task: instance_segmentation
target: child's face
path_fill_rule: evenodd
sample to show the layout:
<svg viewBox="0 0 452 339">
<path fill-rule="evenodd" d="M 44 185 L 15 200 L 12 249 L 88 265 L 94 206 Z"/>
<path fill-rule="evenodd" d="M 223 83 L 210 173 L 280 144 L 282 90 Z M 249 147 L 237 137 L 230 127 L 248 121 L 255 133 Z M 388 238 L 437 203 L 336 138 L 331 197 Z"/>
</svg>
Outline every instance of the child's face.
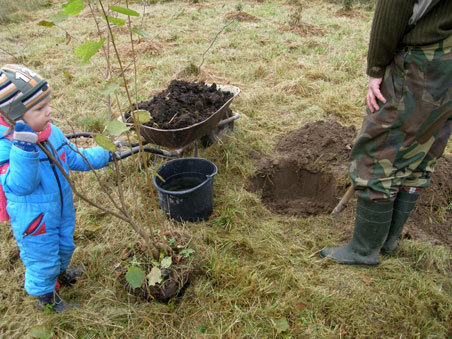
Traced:
<svg viewBox="0 0 452 339">
<path fill-rule="evenodd" d="M 50 96 L 49 96 L 27 111 L 22 117 L 25 122 L 36 132 L 43 131 L 47 126 L 50 121 L 51 113 L 51 109 L 49 105 L 50 103 Z"/>
</svg>

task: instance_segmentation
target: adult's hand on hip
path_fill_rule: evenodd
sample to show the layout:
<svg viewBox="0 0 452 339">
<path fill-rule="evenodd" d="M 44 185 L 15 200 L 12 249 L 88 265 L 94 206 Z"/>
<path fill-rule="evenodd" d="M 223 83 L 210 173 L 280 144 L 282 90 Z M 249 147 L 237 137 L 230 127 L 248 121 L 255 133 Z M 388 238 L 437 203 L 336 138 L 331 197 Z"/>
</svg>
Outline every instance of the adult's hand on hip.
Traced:
<svg viewBox="0 0 452 339">
<path fill-rule="evenodd" d="M 383 78 L 377 78 L 369 77 L 369 83 L 367 97 L 367 104 L 371 112 L 372 113 L 373 113 L 378 110 L 379 110 L 379 106 L 377 102 L 377 99 L 385 104 L 386 100 L 382 94 L 380 88 Z"/>
</svg>

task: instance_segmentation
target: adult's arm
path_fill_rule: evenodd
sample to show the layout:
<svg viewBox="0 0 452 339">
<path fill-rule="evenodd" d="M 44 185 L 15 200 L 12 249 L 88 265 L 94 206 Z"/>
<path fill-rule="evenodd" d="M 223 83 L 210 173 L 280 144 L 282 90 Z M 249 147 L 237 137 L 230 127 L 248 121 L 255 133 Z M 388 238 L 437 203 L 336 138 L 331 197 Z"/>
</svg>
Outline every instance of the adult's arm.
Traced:
<svg viewBox="0 0 452 339">
<path fill-rule="evenodd" d="M 408 28 L 408 24 L 413 12 L 413 7 L 416 0 L 377 0 L 376 7 L 372 23 L 369 46 L 367 60 L 367 75 L 374 78 L 383 78 L 386 67 L 390 64 L 394 57 L 401 40 Z"/>
</svg>

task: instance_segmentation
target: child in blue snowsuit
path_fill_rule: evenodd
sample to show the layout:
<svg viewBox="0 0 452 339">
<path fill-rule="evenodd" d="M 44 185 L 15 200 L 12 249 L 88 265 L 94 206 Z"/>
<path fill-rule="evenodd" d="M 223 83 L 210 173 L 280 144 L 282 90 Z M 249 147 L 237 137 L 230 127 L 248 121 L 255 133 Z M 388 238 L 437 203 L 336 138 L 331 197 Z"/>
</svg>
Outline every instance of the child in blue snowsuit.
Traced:
<svg viewBox="0 0 452 339">
<path fill-rule="evenodd" d="M 50 123 L 50 88 L 46 80 L 24 66 L 14 65 L 6 65 L 0 69 L 0 110 L 2 114 L 0 118 L 0 191 L 0 221 L 11 220 L 11 226 L 20 251 L 20 256 L 26 268 L 25 275 L 25 288 L 27 293 L 38 298 L 38 308 L 42 309 L 48 304 L 57 311 L 64 311 L 68 306 L 56 292 L 57 279 L 72 278 L 82 273 L 78 269 L 73 272 L 67 269 L 75 248 L 73 237 L 75 222 L 75 215 L 72 192 L 70 185 L 53 161 L 37 146 L 37 141 L 48 150 L 68 174 L 69 170 L 86 171 L 90 168 L 81 155 L 75 151 L 76 147 L 68 141 L 60 129 Z M 112 158 L 112 154 L 100 147 L 77 150 L 85 156 L 94 169 L 105 167 Z M 6 197 L 6 211 L 2 206 Z M 11 121 L 16 121 L 13 129 L 11 125 Z"/>
</svg>

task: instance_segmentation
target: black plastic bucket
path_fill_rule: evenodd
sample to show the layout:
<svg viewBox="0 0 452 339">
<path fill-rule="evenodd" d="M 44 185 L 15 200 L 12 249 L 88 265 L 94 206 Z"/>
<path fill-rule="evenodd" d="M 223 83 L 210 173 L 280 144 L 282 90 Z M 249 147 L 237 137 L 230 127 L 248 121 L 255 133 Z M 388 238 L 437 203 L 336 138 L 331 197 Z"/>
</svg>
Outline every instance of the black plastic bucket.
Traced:
<svg viewBox="0 0 452 339">
<path fill-rule="evenodd" d="M 153 182 L 158 192 L 161 207 L 168 217 L 180 221 L 196 221 L 207 220 L 210 216 L 212 212 L 213 194 L 213 181 L 214 177 L 217 173 L 217 169 L 216 165 L 206 159 L 198 158 L 183 158 L 169 161 L 157 170 L 158 176 L 154 176 Z M 162 182 L 161 178 L 165 179 Z"/>
</svg>

